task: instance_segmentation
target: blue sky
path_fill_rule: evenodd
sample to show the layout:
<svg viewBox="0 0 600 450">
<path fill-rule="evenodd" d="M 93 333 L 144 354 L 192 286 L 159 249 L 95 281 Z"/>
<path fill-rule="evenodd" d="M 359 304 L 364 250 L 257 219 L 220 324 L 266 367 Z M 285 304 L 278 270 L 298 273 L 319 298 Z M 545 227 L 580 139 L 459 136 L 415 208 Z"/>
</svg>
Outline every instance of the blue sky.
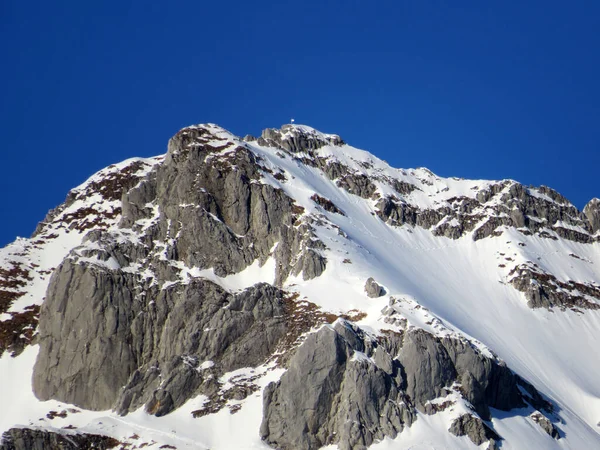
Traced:
<svg viewBox="0 0 600 450">
<path fill-rule="evenodd" d="M 427 167 L 439 175 L 494 179 L 513 178 L 525 184 L 550 185 L 582 208 L 589 199 L 599 195 L 598 170 L 600 159 L 600 2 L 374 1 L 186 2 L 99 2 L 7 0 L 0 2 L 1 82 L 4 89 L 0 103 L 0 246 L 19 236 L 29 236 L 48 210 L 62 202 L 69 190 L 106 165 L 134 156 L 151 156 L 164 153 L 168 138 L 185 125 L 213 121 L 241 136 L 295 120 L 326 132 L 339 134 L 350 144 L 368 150 L 397 167 Z"/>
</svg>

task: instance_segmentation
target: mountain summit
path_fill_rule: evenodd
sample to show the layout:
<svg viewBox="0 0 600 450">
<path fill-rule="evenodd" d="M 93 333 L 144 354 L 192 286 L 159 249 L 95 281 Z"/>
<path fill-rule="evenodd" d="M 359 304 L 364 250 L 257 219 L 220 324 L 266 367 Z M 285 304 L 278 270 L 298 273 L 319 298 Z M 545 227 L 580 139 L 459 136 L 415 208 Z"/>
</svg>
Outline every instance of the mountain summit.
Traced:
<svg viewBox="0 0 600 450">
<path fill-rule="evenodd" d="M 104 168 L 76 189 L 40 223 L 31 239 L 19 239 L 0 251 L 0 391 L 8 413 L 0 416 L 1 449 L 59 448 L 296 449 L 451 449 L 583 449 L 600 447 L 600 362 L 597 338 L 600 322 L 600 201 L 594 199 L 581 211 L 553 189 L 528 187 L 512 180 L 493 181 L 438 177 L 427 169 L 396 169 L 371 154 L 348 145 L 340 136 L 293 123 L 240 139 L 214 123 L 185 127 L 169 140 L 167 154 L 147 159 L 135 158 Z"/>
</svg>

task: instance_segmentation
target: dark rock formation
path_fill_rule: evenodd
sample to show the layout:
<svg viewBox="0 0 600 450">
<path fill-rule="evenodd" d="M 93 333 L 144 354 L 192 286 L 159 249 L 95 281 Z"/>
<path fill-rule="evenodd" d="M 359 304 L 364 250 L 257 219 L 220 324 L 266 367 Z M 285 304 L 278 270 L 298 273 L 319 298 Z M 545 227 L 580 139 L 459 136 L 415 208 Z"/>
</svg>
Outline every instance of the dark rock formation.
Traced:
<svg viewBox="0 0 600 450">
<path fill-rule="evenodd" d="M 291 153 L 306 152 L 318 149 L 326 145 L 334 145 L 339 146 L 344 145 L 344 141 L 337 135 L 325 135 L 316 131 L 310 131 L 301 127 L 287 124 L 281 127 L 281 130 L 273 129 L 267 129 L 263 131 L 261 136 L 258 140 L 259 145 L 268 145 L 281 148 Z"/>
<path fill-rule="evenodd" d="M 394 226 L 415 225 L 431 230 L 436 235 L 457 239 L 469 232 L 473 232 L 473 239 L 477 240 L 502 234 L 499 228 L 503 226 L 518 228 L 529 234 L 536 233 L 541 237 L 553 237 L 552 232 L 563 238 L 579 242 L 588 243 L 595 239 L 589 234 L 595 232 L 600 224 L 598 202 L 590 202 L 583 213 L 555 191 L 543 186 L 537 189 L 529 189 L 518 183 L 508 180 L 491 185 L 477 192 L 476 199 L 464 196 L 448 198 L 445 204 L 433 209 L 424 209 L 410 203 L 410 197 L 401 200 L 394 197 L 381 198 L 376 205 L 376 213 L 381 219 Z"/>
<path fill-rule="evenodd" d="M 340 214 L 345 216 L 345 213 L 332 202 L 332 201 L 317 194 L 314 194 L 311 198 L 314 202 L 320 206 L 325 210 L 333 213 Z"/>
<path fill-rule="evenodd" d="M 299 274 L 303 267 L 293 265 L 292 259 L 296 257 L 301 246 L 315 248 L 311 226 L 296 227 L 303 212 L 284 192 L 270 185 L 255 182 L 261 179 L 260 164 L 255 155 L 240 141 L 219 136 L 224 131 L 217 127 L 204 126 L 184 129 L 170 140 L 167 158 L 157 171 L 155 177 L 150 177 L 128 192 L 123 199 L 123 217 L 120 225 L 138 231 L 140 222 L 154 221 L 145 231 L 149 242 L 161 241 L 164 248 L 160 250 L 167 258 L 182 261 L 187 267 L 214 268 L 215 274 L 222 276 L 238 272 L 257 259 L 264 262 L 268 258 L 275 243 L 279 243 L 273 256 L 277 259 L 276 285 L 282 283 L 290 273 Z M 317 265 L 325 261 L 313 254 L 305 259 L 318 259 Z"/>
<path fill-rule="evenodd" d="M 470 414 L 463 414 L 454 421 L 449 429 L 449 432 L 457 436 L 468 436 L 473 443 L 478 446 L 487 441 L 491 441 L 490 444 L 495 446 L 495 442 L 501 439 L 499 436 L 480 419 Z"/>
<path fill-rule="evenodd" d="M 554 439 L 560 439 L 560 434 L 556 426 L 545 416 L 539 412 L 536 412 L 530 415 L 531 419 L 543 429 L 548 435 Z"/>
<path fill-rule="evenodd" d="M 600 309 L 600 288 L 596 285 L 580 283 L 574 281 L 562 282 L 552 275 L 541 270 L 533 264 L 522 264 L 512 269 L 508 276 L 511 276 L 510 283 L 518 290 L 524 293 L 529 308 L 543 308 L 550 309 L 554 308 L 565 309 Z"/>
<path fill-rule="evenodd" d="M 18 428 L 13 428 L 3 433 L 0 445 L 0 450 L 74 450 L 89 449 L 106 450 L 114 448 L 121 444 L 114 438 L 94 434 L 74 433 L 66 433 L 62 434 L 38 429 Z"/>
</svg>

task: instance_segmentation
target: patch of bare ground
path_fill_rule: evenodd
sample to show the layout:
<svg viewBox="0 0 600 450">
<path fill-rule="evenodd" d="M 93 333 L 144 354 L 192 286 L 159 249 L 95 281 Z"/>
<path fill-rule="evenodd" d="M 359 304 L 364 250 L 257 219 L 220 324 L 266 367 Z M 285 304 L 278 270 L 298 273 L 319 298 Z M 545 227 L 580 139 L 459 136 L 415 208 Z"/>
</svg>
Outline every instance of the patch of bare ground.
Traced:
<svg viewBox="0 0 600 450">
<path fill-rule="evenodd" d="M 31 344 L 36 335 L 36 331 L 39 319 L 39 305 L 30 305 L 22 312 L 13 312 L 7 313 L 11 316 L 8 320 L 0 321 L 0 356 L 6 351 L 10 351 L 12 356 L 18 356 L 24 350 L 26 346 Z"/>
</svg>

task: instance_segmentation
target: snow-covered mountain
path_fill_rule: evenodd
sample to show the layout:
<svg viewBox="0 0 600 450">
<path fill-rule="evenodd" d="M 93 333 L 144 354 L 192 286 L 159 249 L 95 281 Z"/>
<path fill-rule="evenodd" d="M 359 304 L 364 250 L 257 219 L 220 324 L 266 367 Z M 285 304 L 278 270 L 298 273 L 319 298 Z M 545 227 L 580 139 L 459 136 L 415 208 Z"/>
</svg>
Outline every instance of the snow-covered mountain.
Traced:
<svg viewBox="0 0 600 450">
<path fill-rule="evenodd" d="M 148 159 L 134 158 L 104 169 L 70 192 L 65 202 L 49 213 L 30 239 L 19 239 L 0 251 L 0 397 L 5 402 L 0 421 L 4 449 L 54 448 L 301 449 L 332 448 L 347 449 L 600 449 L 600 200 L 594 199 L 581 211 L 552 189 L 527 187 L 511 180 L 496 181 L 441 178 L 426 169 L 395 169 L 371 154 L 348 145 L 339 137 L 296 124 L 265 130 L 260 137 L 239 138 L 214 124 L 185 127 L 170 140 L 166 155 Z"/>
</svg>

